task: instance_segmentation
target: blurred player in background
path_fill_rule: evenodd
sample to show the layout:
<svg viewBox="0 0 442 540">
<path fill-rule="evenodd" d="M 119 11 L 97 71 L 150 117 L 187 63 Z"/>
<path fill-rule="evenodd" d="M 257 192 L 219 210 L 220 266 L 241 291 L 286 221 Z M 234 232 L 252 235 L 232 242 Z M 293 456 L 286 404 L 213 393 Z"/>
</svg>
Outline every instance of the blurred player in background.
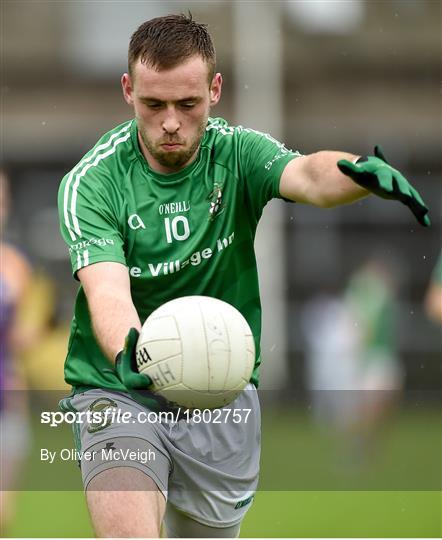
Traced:
<svg viewBox="0 0 442 540">
<path fill-rule="evenodd" d="M 302 330 L 305 341 L 306 365 L 306 386 L 311 393 L 313 414 L 316 422 L 324 429 L 335 431 L 339 437 L 347 431 L 350 419 L 354 417 L 355 411 L 355 392 L 358 382 L 358 371 L 357 362 L 360 340 L 360 332 L 344 299 L 342 294 L 323 294 L 314 297 L 306 302 L 300 314 Z"/>
<path fill-rule="evenodd" d="M 324 151 L 305 156 L 290 150 L 270 136 L 250 129 L 230 126 L 224 119 L 209 117 L 210 110 L 221 99 L 222 75 L 216 71 L 215 49 L 206 27 L 189 17 L 172 15 L 146 21 L 132 36 L 129 47 L 129 70 L 121 78 L 124 98 L 133 109 L 136 117 L 107 133 L 63 179 L 59 193 L 59 208 L 62 234 L 69 248 L 74 276 L 81 282 L 76 304 L 65 371 L 66 381 L 74 386 L 73 395 L 61 402 L 63 410 L 94 410 L 115 407 L 133 414 L 160 406 L 153 394 L 133 399 L 135 389 L 147 389 L 152 381 L 137 372 L 134 353 L 141 324 L 156 307 L 173 298 L 191 294 L 217 297 L 235 306 L 246 318 L 255 336 L 257 363 L 249 386 L 229 407 L 254 411 L 247 423 L 217 425 L 180 420 L 173 424 L 110 424 L 99 431 L 82 424 L 76 439 L 82 450 L 100 451 L 109 448 L 156 451 L 156 459 L 151 462 L 106 460 L 81 463 L 87 502 L 97 536 L 158 537 L 163 519 L 168 537 L 236 537 L 257 488 L 260 450 L 260 418 L 256 388 L 259 381 L 261 313 L 254 245 L 255 231 L 266 202 L 276 197 L 327 208 L 352 202 L 372 192 L 384 198 L 399 200 L 408 206 L 422 225 L 429 226 L 428 211 L 416 190 L 385 159 L 378 148 L 373 156 L 361 157 L 345 152 Z"/>
<path fill-rule="evenodd" d="M 435 323 L 442 324 L 442 252 L 441 252 L 433 272 L 430 283 L 427 290 L 425 300 L 425 306 L 427 314 Z"/>
<path fill-rule="evenodd" d="M 404 374 L 398 355 L 396 341 L 396 325 L 398 310 L 397 302 L 398 274 L 394 265 L 385 256 L 377 255 L 369 259 L 351 276 L 344 295 L 344 299 L 352 321 L 358 332 L 359 340 L 355 358 L 357 371 L 355 391 L 356 402 L 348 428 L 354 459 L 364 460 L 370 456 L 378 439 L 381 429 L 385 424 L 403 386 Z"/>
<path fill-rule="evenodd" d="M 332 432 L 336 437 L 337 460 L 341 468 L 364 464 L 371 456 L 381 429 L 385 424 L 393 405 L 397 401 L 403 380 L 403 371 L 397 355 L 395 326 L 398 311 L 396 303 L 397 275 L 391 262 L 385 256 L 377 255 L 369 259 L 351 275 L 347 286 L 341 295 L 316 297 L 308 302 L 302 312 L 302 325 L 307 344 L 307 385 L 312 394 L 313 411 L 321 426 Z"/>
<path fill-rule="evenodd" d="M 18 249 L 4 241 L 4 231 L 9 209 L 9 189 L 7 176 L 4 171 L 0 171 L 0 225 L 1 229 L 0 306 L 0 335 L 1 339 L 0 356 L 0 380 L 1 384 L 0 407 L 1 454 L 0 458 L 1 476 L 1 488 L 0 511 L 2 536 L 13 517 L 15 508 L 14 493 L 27 452 L 29 439 L 27 401 L 25 380 L 17 360 L 17 355 L 27 344 L 26 338 L 18 322 L 17 314 L 25 298 L 31 278 L 31 269 L 26 259 Z"/>
</svg>

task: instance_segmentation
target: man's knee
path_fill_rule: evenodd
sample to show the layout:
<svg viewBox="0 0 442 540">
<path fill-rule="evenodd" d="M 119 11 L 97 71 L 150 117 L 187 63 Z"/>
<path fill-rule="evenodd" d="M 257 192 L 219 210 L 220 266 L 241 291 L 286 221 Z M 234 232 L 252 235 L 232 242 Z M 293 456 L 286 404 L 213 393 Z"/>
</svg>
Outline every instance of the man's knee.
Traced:
<svg viewBox="0 0 442 540">
<path fill-rule="evenodd" d="M 165 499 L 153 480 L 138 469 L 126 467 L 121 467 L 106 470 L 94 477 L 89 484 L 86 492 L 88 507 L 97 537 L 143 537 L 148 538 L 159 537 L 161 524 L 165 509 Z"/>
</svg>

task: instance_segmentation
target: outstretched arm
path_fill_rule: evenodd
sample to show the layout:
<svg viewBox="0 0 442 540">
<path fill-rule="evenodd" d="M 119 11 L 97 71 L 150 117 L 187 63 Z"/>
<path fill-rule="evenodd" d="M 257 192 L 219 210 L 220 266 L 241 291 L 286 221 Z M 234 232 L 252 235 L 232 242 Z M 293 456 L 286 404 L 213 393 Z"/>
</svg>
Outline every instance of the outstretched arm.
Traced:
<svg viewBox="0 0 442 540">
<path fill-rule="evenodd" d="M 420 224 L 426 226 L 431 225 L 428 215 L 428 209 L 417 191 L 398 170 L 389 165 L 380 148 L 376 146 L 374 156 L 359 157 L 348 153 L 329 151 L 323 151 L 298 158 L 289 162 L 282 174 L 280 184 L 280 192 L 282 196 L 290 200 L 327 208 L 352 202 L 365 196 L 369 193 L 373 193 L 383 198 L 397 200 L 408 206 Z"/>
<path fill-rule="evenodd" d="M 337 166 L 337 162 L 342 159 L 354 161 L 359 157 L 348 153 L 333 151 L 322 151 L 300 157 L 289 162 L 282 173 L 280 184 L 280 193 L 284 198 L 301 203 L 305 203 L 324 208 L 328 208 L 353 202 L 368 195 L 369 191 L 356 184 L 346 175 L 341 172 Z"/>
</svg>

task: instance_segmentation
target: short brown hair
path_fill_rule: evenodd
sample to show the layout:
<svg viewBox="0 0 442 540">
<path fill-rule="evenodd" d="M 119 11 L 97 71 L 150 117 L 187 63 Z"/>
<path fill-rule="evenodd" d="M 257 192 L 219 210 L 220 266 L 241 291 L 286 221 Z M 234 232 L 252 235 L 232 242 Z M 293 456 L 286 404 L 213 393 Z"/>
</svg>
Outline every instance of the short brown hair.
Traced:
<svg viewBox="0 0 442 540">
<path fill-rule="evenodd" d="M 192 19 L 192 14 L 187 15 L 170 15 L 154 18 L 143 23 L 133 34 L 130 41 L 128 55 L 128 68 L 131 75 L 133 66 L 138 59 L 143 63 L 158 70 L 172 68 L 195 55 L 199 55 L 207 62 L 209 69 L 209 83 L 215 74 L 216 54 L 212 39 L 205 24 L 198 23 Z"/>
</svg>

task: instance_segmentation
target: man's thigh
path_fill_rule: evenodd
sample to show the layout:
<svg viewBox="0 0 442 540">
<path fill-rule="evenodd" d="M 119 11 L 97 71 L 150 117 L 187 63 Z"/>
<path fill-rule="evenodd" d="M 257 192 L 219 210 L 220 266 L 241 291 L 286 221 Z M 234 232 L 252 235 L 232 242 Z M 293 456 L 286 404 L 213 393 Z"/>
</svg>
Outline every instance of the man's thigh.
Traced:
<svg viewBox="0 0 442 540">
<path fill-rule="evenodd" d="M 67 398 L 60 403 L 61 409 L 83 413 L 100 413 L 102 422 L 81 422 L 75 425 L 75 436 L 77 449 L 82 457 L 80 464 L 89 509 L 96 535 L 100 537 L 158 537 L 165 509 L 168 478 L 170 470 L 170 461 L 152 424 L 139 422 L 139 413 L 146 410 L 124 394 L 97 389 Z M 127 421 L 120 420 L 125 413 Z M 119 414 L 109 414 L 111 409 Z M 82 418 L 86 421 L 86 414 Z"/>
<path fill-rule="evenodd" d="M 146 409 L 141 406 L 124 394 L 96 389 L 67 398 L 60 403 L 60 408 L 80 413 L 101 414 L 102 422 L 87 422 L 84 414 L 80 423 L 74 425 L 74 436 L 77 449 L 82 457 L 80 464 L 84 487 L 88 489 L 89 483 L 98 475 L 104 471 L 121 467 L 136 469 L 153 480 L 160 491 L 166 494 L 169 474 L 171 467 L 169 456 L 156 432 L 157 426 L 148 422 L 141 423 L 139 413 L 145 413 Z M 118 411 L 115 415 L 110 414 L 111 410 Z"/>
</svg>

